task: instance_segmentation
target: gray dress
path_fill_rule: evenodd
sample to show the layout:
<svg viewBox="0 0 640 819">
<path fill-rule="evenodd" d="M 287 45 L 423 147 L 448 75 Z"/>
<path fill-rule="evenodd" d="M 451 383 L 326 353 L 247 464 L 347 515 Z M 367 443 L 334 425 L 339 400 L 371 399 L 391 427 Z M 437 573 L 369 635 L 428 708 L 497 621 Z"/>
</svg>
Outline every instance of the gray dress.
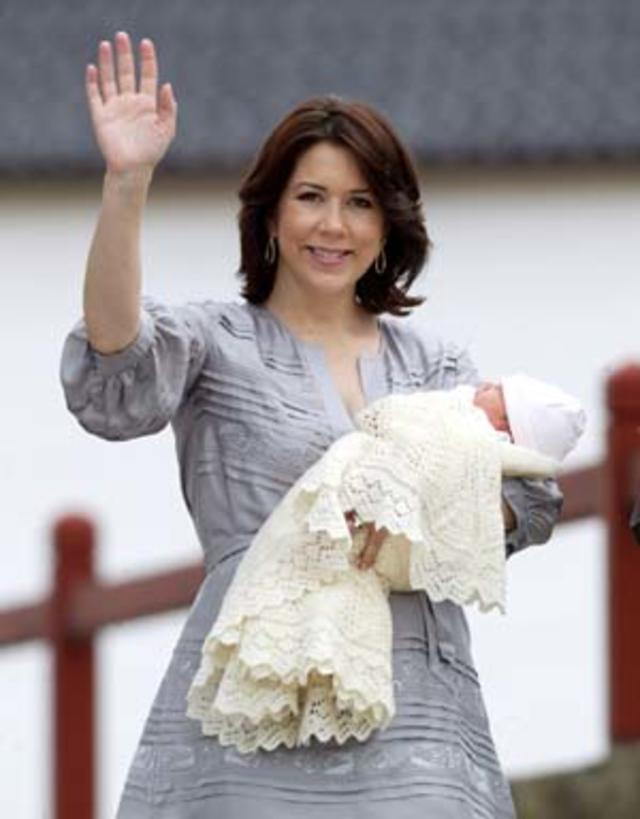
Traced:
<svg viewBox="0 0 640 819">
<path fill-rule="evenodd" d="M 205 302 L 170 308 L 145 298 L 141 332 L 126 350 L 105 357 L 90 348 L 81 322 L 66 339 L 60 372 L 69 408 L 87 430 L 106 439 L 120 440 L 153 433 L 171 422 L 174 432 L 183 494 L 203 548 L 206 573 L 153 704 L 129 772 L 118 811 L 118 819 L 250 819 L 384 819 L 507 819 L 514 815 L 509 789 L 497 760 L 471 652 L 468 628 L 463 609 L 449 602 L 433 604 L 423 592 L 392 593 L 394 693 L 398 710 L 390 726 L 363 743 L 323 744 L 244 755 L 200 733 L 200 724 L 185 717 L 187 690 L 199 663 L 199 651 L 242 555 L 259 527 L 295 480 L 342 434 L 355 428 L 331 376 L 321 347 L 296 338 L 268 309 L 246 303 Z M 478 379 L 470 360 L 456 348 L 428 337 L 404 319 L 386 317 L 379 320 L 382 342 L 376 354 L 362 354 L 357 365 L 367 402 L 393 392 L 446 388 Z M 559 511 L 561 498 L 555 484 L 507 480 L 503 489 L 519 523 L 506 544 L 509 552 L 548 538 Z"/>
</svg>

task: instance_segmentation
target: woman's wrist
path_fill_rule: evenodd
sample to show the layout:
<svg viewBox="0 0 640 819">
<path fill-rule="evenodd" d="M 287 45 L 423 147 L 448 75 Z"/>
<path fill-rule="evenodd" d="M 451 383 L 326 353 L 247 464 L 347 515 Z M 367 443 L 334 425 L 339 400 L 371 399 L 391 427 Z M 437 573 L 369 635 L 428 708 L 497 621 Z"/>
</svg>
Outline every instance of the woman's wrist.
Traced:
<svg viewBox="0 0 640 819">
<path fill-rule="evenodd" d="M 103 187 L 104 193 L 112 193 L 119 196 L 133 197 L 140 196 L 146 197 L 153 175 L 154 170 L 153 166 L 142 166 L 142 167 L 124 171 L 118 171 L 107 169 L 104 176 Z"/>
</svg>

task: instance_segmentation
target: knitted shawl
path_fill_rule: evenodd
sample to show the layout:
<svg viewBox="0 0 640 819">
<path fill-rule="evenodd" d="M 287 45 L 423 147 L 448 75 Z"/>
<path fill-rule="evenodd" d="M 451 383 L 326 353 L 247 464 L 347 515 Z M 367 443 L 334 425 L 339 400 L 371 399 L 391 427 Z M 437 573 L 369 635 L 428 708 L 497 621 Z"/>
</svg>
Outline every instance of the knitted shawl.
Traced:
<svg viewBox="0 0 640 819">
<path fill-rule="evenodd" d="M 384 729 L 395 715 L 391 670 L 392 629 L 388 592 L 422 590 L 434 601 L 448 599 L 460 604 L 476 603 L 482 611 L 505 607 L 504 528 L 501 505 L 501 479 L 504 474 L 537 477 L 553 475 L 558 464 L 543 455 L 511 444 L 491 427 L 483 411 L 473 405 L 473 388 L 464 385 L 453 390 L 389 395 L 374 402 L 356 415 L 356 430 L 336 440 L 316 463 L 292 486 L 258 532 L 243 556 L 202 649 L 201 663 L 189 689 L 187 716 L 200 721 L 203 733 L 218 736 L 221 745 L 234 745 L 240 752 L 308 744 L 314 735 L 319 741 L 365 740 L 374 729 Z M 389 530 L 373 567 L 364 572 L 353 565 L 363 546 L 363 532 L 352 535 L 344 516 L 354 509 L 358 518 Z"/>
</svg>

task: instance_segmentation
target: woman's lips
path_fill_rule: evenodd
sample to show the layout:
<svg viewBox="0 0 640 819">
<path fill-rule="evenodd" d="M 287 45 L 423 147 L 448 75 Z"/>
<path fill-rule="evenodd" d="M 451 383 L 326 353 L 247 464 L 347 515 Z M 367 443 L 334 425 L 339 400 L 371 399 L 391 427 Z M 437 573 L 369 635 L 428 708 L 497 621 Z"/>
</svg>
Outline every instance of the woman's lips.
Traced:
<svg viewBox="0 0 640 819">
<path fill-rule="evenodd" d="M 324 265 L 331 266 L 336 266 L 342 263 L 352 252 L 348 250 L 344 250 L 324 248 L 312 246 L 308 246 L 308 249 L 313 258 Z"/>
</svg>

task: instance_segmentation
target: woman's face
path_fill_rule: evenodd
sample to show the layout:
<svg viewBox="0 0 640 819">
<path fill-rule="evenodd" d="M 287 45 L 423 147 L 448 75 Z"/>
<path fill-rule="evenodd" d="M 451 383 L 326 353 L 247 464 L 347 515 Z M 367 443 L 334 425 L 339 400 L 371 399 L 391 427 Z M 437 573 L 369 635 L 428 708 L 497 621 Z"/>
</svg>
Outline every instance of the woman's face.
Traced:
<svg viewBox="0 0 640 819">
<path fill-rule="evenodd" d="M 277 238 L 279 253 L 276 277 L 285 279 L 298 288 L 335 293 L 346 290 L 353 291 L 356 283 L 378 256 L 384 241 L 384 219 L 382 211 L 354 157 L 348 149 L 326 141 L 315 144 L 300 156 L 280 200 L 269 232 Z"/>
</svg>

